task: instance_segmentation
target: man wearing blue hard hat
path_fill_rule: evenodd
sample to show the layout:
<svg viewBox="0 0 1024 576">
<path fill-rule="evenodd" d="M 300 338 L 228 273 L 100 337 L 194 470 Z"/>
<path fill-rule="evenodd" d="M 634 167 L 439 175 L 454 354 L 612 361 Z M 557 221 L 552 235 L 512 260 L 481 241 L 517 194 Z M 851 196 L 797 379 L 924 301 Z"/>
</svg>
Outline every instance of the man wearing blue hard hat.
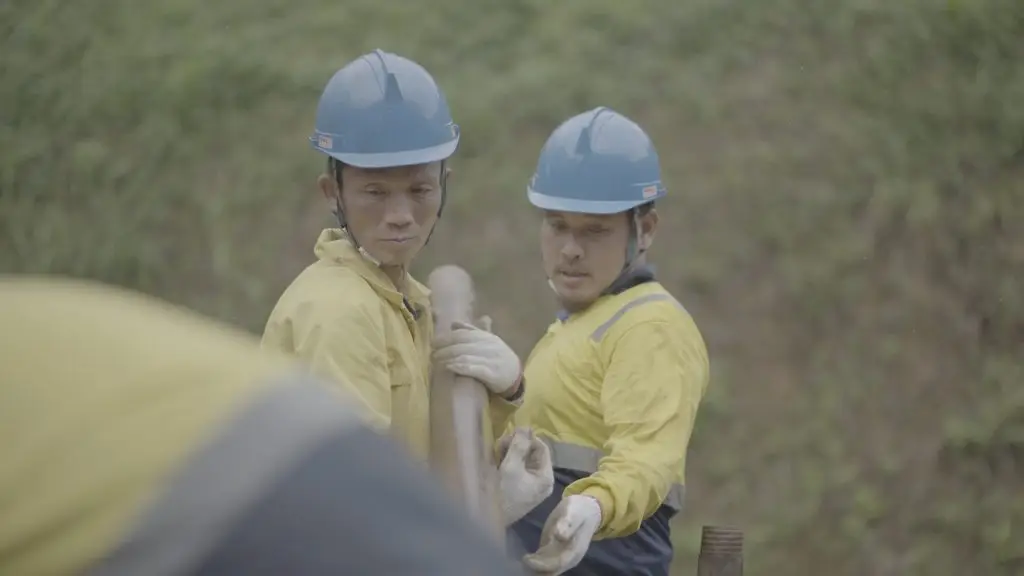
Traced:
<svg viewBox="0 0 1024 576">
<path fill-rule="evenodd" d="M 318 260 L 303 271 L 283 293 L 267 321 L 262 346 L 300 356 L 317 374 L 333 379 L 361 400 L 373 424 L 397 437 L 419 460 L 427 461 L 429 445 L 429 388 L 431 357 L 457 374 L 478 379 L 491 392 L 492 433 L 501 431 L 521 402 L 524 389 L 520 360 L 507 344 L 486 329 L 460 324 L 444 337 L 434 340 L 432 313 L 427 288 L 411 277 L 406 269 L 427 242 L 444 208 L 449 159 L 458 147 L 460 133 L 441 89 L 424 67 L 404 57 L 378 50 L 356 58 L 333 75 L 320 98 L 311 146 L 327 156 L 326 171 L 317 179 L 319 188 L 337 218 L 339 226 L 322 231 L 314 249 Z M 500 466 L 502 485 L 517 487 L 501 496 L 507 522 L 516 519 L 551 492 L 551 473 L 547 447 L 525 431 L 517 431 Z"/>
<path fill-rule="evenodd" d="M 552 133 L 543 148 L 528 190 L 529 201 L 543 212 L 540 237 L 545 272 L 563 310 L 532 351 L 524 372 L 530 384 L 514 424 L 529 427 L 550 446 L 555 473 L 555 493 L 509 528 L 513 544 L 537 551 L 524 557 L 525 564 L 542 574 L 668 575 L 672 557 L 669 521 L 682 505 L 686 451 L 697 411 L 710 377 L 706 346 L 691 316 L 655 278 L 646 258 L 659 221 L 653 203 L 665 195 L 657 152 L 645 131 L 630 119 L 607 108 L 597 108 L 568 119 Z"/>
</svg>

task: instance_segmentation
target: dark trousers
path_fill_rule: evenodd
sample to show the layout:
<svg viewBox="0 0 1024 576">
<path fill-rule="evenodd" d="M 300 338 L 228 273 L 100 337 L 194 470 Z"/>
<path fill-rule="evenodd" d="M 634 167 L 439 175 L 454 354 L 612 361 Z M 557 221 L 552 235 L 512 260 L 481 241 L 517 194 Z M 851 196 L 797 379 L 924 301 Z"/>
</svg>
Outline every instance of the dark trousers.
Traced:
<svg viewBox="0 0 1024 576">
<path fill-rule="evenodd" d="M 673 549 L 670 537 L 670 520 L 674 513 L 672 509 L 662 506 L 650 517 L 643 522 L 637 532 L 626 537 L 600 540 L 591 543 L 585 557 L 579 565 L 564 574 L 568 576 L 668 576 L 673 556 Z M 541 531 L 548 516 L 561 500 L 563 488 L 583 475 L 570 471 L 555 469 L 556 484 L 552 495 L 524 517 L 509 527 L 507 531 L 507 548 L 510 554 L 520 557 L 526 553 L 536 551 L 539 545 Z"/>
</svg>

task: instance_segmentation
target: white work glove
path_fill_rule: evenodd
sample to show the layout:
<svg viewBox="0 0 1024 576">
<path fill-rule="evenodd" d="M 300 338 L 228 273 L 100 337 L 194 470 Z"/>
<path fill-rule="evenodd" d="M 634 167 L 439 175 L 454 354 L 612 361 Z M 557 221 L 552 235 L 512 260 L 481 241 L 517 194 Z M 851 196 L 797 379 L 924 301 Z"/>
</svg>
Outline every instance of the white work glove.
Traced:
<svg viewBox="0 0 1024 576">
<path fill-rule="evenodd" d="M 518 356 L 501 338 L 484 329 L 463 322 L 454 322 L 450 332 L 436 337 L 433 344 L 434 348 L 433 359 L 455 374 L 476 379 L 482 383 L 495 395 L 504 396 L 519 382 L 521 375 L 521 366 Z"/>
<path fill-rule="evenodd" d="M 509 525 L 517 521 L 538 505 L 552 493 L 554 485 L 553 469 L 550 451 L 547 445 L 528 428 L 516 428 L 513 434 L 504 436 L 499 440 L 497 449 L 501 461 L 498 467 L 502 510 L 505 524 Z"/>
<path fill-rule="evenodd" d="M 540 574 L 549 575 L 561 574 L 578 565 L 585 555 L 594 534 L 602 522 L 602 514 L 599 502 L 592 497 L 584 495 L 570 495 L 562 500 L 547 519 L 542 530 L 539 549 L 535 553 L 524 555 L 523 563 Z"/>
</svg>

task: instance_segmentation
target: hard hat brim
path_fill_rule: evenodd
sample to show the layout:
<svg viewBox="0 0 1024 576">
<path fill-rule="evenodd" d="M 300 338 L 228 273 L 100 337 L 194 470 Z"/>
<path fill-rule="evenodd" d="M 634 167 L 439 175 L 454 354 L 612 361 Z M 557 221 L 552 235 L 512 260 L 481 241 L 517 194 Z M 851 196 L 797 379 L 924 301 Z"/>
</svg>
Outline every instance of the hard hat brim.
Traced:
<svg viewBox="0 0 1024 576">
<path fill-rule="evenodd" d="M 575 199 L 546 195 L 538 192 L 528 186 L 528 200 L 535 206 L 544 210 L 601 215 L 625 212 L 648 202 L 655 200 L 656 198 L 640 201 L 633 200 L 617 201 L 599 201 Z"/>
<path fill-rule="evenodd" d="M 445 160 L 452 156 L 458 147 L 459 138 L 455 137 L 452 141 L 428 148 L 396 152 L 380 153 L 371 154 L 355 153 L 329 152 L 321 148 L 314 142 L 313 146 L 344 164 L 361 168 L 386 168 L 426 164 Z"/>
</svg>

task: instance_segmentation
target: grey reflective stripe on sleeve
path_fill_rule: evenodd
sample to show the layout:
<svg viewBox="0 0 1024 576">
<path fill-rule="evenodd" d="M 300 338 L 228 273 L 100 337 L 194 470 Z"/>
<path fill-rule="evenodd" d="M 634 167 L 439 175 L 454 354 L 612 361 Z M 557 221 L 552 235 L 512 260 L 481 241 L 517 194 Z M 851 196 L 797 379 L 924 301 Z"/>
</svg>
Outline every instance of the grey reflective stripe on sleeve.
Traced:
<svg viewBox="0 0 1024 576">
<path fill-rule="evenodd" d="M 358 414 L 345 407 L 341 399 L 322 384 L 303 374 L 292 374 L 272 386 L 241 409 L 177 471 L 171 482 L 145 512 L 123 542 L 90 572 L 91 576 L 174 576 L 189 573 L 231 528 L 232 523 L 320 442 L 346 428 L 359 426 Z"/>
<path fill-rule="evenodd" d="M 669 294 L 661 293 L 654 293 L 645 295 L 628 302 L 619 309 L 608 319 L 594 330 L 590 337 L 595 342 L 600 340 L 611 327 L 616 322 L 631 309 L 649 302 L 658 301 L 670 301 L 683 311 L 685 308 Z"/>
<path fill-rule="evenodd" d="M 551 453 L 553 467 L 566 469 L 591 474 L 597 472 L 600 460 L 604 455 L 599 449 L 554 440 L 540 436 L 541 440 L 547 444 Z M 678 512 L 682 509 L 682 505 L 685 494 L 685 486 L 677 483 L 672 485 L 663 504 Z"/>
</svg>

